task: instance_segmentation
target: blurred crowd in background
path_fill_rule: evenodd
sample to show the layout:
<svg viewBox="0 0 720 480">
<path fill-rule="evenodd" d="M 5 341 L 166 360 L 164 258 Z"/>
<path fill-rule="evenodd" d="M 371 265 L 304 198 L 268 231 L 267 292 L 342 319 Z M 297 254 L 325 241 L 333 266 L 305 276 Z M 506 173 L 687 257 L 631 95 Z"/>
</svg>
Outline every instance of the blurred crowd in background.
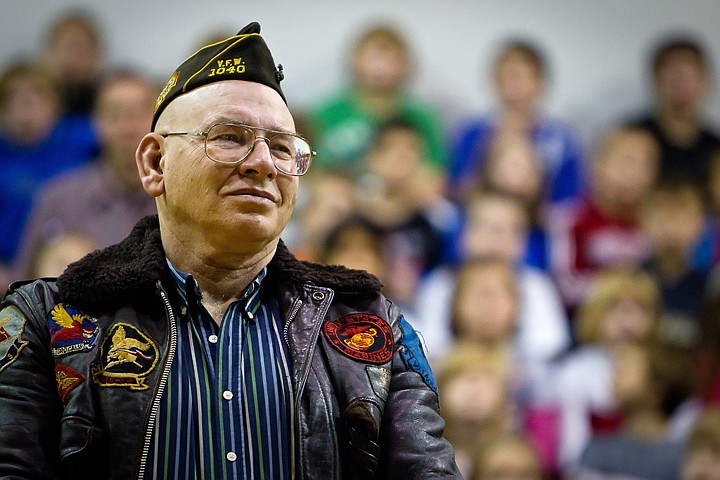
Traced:
<svg viewBox="0 0 720 480">
<path fill-rule="evenodd" d="M 294 216 L 282 238 L 299 258 L 367 270 L 381 278 L 386 295 L 401 306 L 406 317 L 421 333 L 437 378 L 446 434 L 456 449 L 458 463 L 468 479 L 614 478 L 699 480 L 720 478 L 720 137 L 702 116 L 714 75 L 710 52 L 691 35 L 660 38 L 645 66 L 652 78 L 654 105 L 632 118 L 620 118 L 591 145 L 584 144 L 576 126 L 543 111 L 543 94 L 553 53 L 522 38 L 509 39 L 489 61 L 495 97 L 494 108 L 454 125 L 444 125 L 442 111 L 407 88 L 413 48 L 391 24 L 376 24 L 356 38 L 348 66 L 353 78 L 296 115 L 297 129 L 319 152 L 303 183 Z M 60 274 L 68 263 L 125 237 L 138 219 L 155 211 L 154 200 L 142 191 L 133 157 L 139 140 L 149 129 L 155 100 L 163 81 L 137 70 L 114 68 L 103 61 L 104 38 L 93 18 L 81 12 L 67 12 L 44 32 L 44 48 L 35 56 L 3 65 L 0 77 L 0 260 L 3 286 L 20 279 Z"/>
</svg>

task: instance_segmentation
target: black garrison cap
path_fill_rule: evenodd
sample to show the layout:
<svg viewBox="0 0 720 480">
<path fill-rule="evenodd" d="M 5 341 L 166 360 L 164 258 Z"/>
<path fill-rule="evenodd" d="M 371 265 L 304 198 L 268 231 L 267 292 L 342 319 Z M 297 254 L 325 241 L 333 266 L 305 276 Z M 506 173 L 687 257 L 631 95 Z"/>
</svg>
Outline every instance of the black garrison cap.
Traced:
<svg viewBox="0 0 720 480">
<path fill-rule="evenodd" d="M 260 33 L 260 25 L 256 22 L 252 22 L 239 31 L 237 35 L 203 47 L 181 64 L 166 83 L 156 102 L 151 130 L 153 130 L 161 113 L 175 98 L 196 88 L 214 82 L 228 80 L 244 80 L 264 84 L 277 91 L 287 104 L 279 82 L 284 78 L 281 64 L 276 67 L 271 53 Z"/>
</svg>

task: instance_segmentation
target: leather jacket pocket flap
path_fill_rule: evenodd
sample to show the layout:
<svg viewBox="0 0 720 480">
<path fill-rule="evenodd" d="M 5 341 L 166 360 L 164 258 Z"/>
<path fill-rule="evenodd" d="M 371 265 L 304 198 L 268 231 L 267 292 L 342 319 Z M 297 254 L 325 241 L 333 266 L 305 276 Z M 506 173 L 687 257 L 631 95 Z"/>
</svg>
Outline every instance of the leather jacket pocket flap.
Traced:
<svg viewBox="0 0 720 480">
<path fill-rule="evenodd" d="M 377 466 L 380 450 L 378 442 L 379 432 L 379 425 L 370 411 L 378 409 L 374 404 L 357 400 L 350 405 L 344 412 L 344 417 L 348 432 L 348 437 L 350 448 L 350 456 L 358 467 L 363 467 L 372 472 Z"/>
<path fill-rule="evenodd" d="M 67 416 L 62 419 L 61 428 L 60 453 L 60 458 L 62 462 L 69 461 L 79 455 L 84 457 L 91 451 L 93 446 L 98 444 L 101 436 L 101 431 L 97 428 L 87 419 L 77 416 Z"/>
</svg>

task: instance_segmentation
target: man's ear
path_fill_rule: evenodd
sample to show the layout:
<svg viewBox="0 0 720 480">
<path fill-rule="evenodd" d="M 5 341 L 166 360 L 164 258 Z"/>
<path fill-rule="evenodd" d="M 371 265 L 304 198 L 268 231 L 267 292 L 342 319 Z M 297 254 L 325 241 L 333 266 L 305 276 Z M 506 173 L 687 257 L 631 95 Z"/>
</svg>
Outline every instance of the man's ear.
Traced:
<svg viewBox="0 0 720 480">
<path fill-rule="evenodd" d="M 156 133 L 152 132 L 147 134 L 142 138 L 136 151 L 136 162 L 139 174 L 144 189 L 150 196 L 157 197 L 164 193 L 163 160 L 162 154 L 164 138 Z"/>
</svg>

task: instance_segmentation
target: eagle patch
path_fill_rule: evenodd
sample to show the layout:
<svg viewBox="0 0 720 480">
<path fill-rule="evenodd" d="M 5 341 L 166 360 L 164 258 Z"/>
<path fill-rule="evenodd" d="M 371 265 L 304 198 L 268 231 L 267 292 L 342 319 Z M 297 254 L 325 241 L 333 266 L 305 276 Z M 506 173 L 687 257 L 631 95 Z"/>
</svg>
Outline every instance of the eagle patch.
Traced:
<svg viewBox="0 0 720 480">
<path fill-rule="evenodd" d="M 126 323 L 117 323 L 112 326 L 101 346 L 100 363 L 93 367 L 93 379 L 98 385 L 106 387 L 126 387 L 132 390 L 145 390 L 150 387 L 145 381 L 146 376 L 151 373 L 159 361 L 159 352 L 155 343 L 147 336 L 131 325 Z"/>
</svg>

